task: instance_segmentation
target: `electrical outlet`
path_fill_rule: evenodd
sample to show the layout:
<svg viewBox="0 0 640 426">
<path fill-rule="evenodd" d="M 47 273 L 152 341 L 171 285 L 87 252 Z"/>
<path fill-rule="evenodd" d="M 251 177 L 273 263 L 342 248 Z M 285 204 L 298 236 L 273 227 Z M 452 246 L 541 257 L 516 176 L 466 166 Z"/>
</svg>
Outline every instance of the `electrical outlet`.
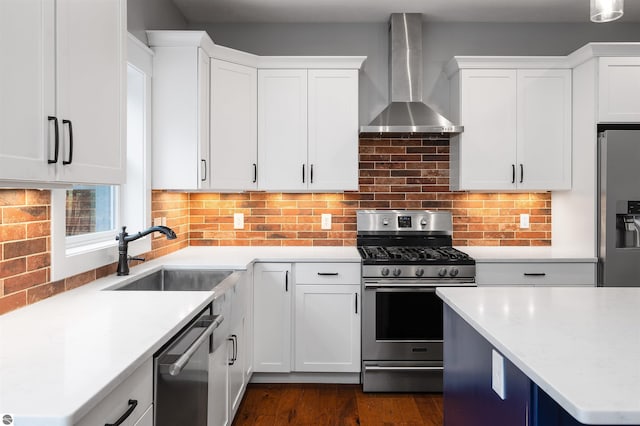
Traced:
<svg viewBox="0 0 640 426">
<path fill-rule="evenodd" d="M 162 226 L 162 217 L 157 217 L 153 219 L 153 226 Z M 163 235 L 162 234 L 157 232 L 153 233 L 153 239 L 159 238 Z"/>
<path fill-rule="evenodd" d="M 242 213 L 234 213 L 234 229 L 243 229 L 244 227 L 244 214 Z"/>
<path fill-rule="evenodd" d="M 520 228 L 525 229 L 525 228 L 529 228 L 530 224 L 530 218 L 529 214 L 520 214 Z"/>
<path fill-rule="evenodd" d="M 167 226 L 167 218 L 163 216 L 161 219 L 162 223 L 162 226 Z"/>
<path fill-rule="evenodd" d="M 503 400 L 505 399 L 505 383 L 504 364 L 504 360 L 503 356 L 496 351 L 492 349 L 492 388 L 497 395 Z"/>
<path fill-rule="evenodd" d="M 321 217 L 321 229 L 326 230 L 330 230 L 332 226 L 332 215 L 330 214 L 322 214 Z"/>
</svg>

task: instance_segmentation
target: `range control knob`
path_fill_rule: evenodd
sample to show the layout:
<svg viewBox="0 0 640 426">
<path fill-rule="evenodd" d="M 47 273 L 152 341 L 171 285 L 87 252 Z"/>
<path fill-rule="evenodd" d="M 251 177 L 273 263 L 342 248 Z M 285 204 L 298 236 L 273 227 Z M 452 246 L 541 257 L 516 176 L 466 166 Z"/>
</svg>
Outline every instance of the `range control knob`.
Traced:
<svg viewBox="0 0 640 426">
<path fill-rule="evenodd" d="M 415 272 L 415 275 L 418 277 L 422 277 L 424 274 L 424 269 L 422 268 L 417 268 Z"/>
<path fill-rule="evenodd" d="M 455 268 L 455 267 L 451 269 L 449 273 L 451 277 L 453 277 L 457 276 L 459 272 L 458 268 Z"/>
<path fill-rule="evenodd" d="M 400 276 L 401 274 L 401 269 L 397 268 L 396 267 L 393 271 L 393 275 L 396 277 Z"/>
<path fill-rule="evenodd" d="M 420 222 L 420 225 L 423 227 L 427 225 L 427 221 L 424 219 L 423 218 Z"/>
<path fill-rule="evenodd" d="M 441 278 L 442 277 L 446 276 L 447 272 L 447 269 L 443 267 L 439 269 L 438 274 Z"/>
<path fill-rule="evenodd" d="M 383 268 L 382 268 L 381 272 L 382 276 L 388 276 L 390 272 L 389 270 L 390 269 L 385 267 Z"/>
<path fill-rule="evenodd" d="M 385 217 L 382 221 L 382 224 L 385 226 L 389 225 L 389 220 L 386 218 Z"/>
</svg>

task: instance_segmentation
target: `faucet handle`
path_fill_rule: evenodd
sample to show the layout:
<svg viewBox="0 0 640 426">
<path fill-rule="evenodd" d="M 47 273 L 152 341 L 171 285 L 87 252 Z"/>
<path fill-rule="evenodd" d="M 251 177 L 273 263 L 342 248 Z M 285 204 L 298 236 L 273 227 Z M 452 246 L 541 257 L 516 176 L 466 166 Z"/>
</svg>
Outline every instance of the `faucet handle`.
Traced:
<svg viewBox="0 0 640 426">
<path fill-rule="evenodd" d="M 145 258 L 141 257 L 128 256 L 128 261 L 137 261 L 144 262 L 145 260 Z"/>
</svg>

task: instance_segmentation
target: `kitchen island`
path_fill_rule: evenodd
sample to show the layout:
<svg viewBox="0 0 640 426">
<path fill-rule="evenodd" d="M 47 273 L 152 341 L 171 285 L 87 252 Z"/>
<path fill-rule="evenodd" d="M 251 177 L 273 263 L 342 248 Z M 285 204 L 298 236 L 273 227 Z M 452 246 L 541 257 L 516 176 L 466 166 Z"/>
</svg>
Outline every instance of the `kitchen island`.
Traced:
<svg viewBox="0 0 640 426">
<path fill-rule="evenodd" d="M 640 424 L 640 312 L 640 288 L 627 288 L 487 287 L 483 288 L 438 288 L 437 293 L 445 301 L 445 371 L 444 410 L 445 426 L 502 425 L 564 426 L 585 424 L 618 425 Z"/>
</svg>

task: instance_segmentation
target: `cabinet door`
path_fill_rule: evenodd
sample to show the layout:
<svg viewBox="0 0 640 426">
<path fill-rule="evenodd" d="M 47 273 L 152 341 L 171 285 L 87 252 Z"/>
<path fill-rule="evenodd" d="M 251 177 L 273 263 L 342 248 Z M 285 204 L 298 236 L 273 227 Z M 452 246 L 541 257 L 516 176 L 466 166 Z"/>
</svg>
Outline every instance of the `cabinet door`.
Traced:
<svg viewBox="0 0 640 426">
<path fill-rule="evenodd" d="M 211 64 L 211 188 L 218 190 L 248 190 L 257 188 L 257 70 L 253 68 L 216 59 L 212 59 Z"/>
<path fill-rule="evenodd" d="M 517 101 L 517 188 L 525 190 L 558 190 L 571 188 L 571 116 L 572 108 L 571 69 L 553 69 L 551 70 L 517 70 Z"/>
<path fill-rule="evenodd" d="M 55 167 L 48 166 L 47 160 L 54 157 L 54 123 L 47 120 L 48 116 L 55 116 L 54 90 L 55 86 L 54 2 L 42 0 L 2 0 L 0 4 L 0 51 L 3 55 L 0 59 L 0 179 L 46 181 L 53 180 Z"/>
<path fill-rule="evenodd" d="M 330 191 L 339 190 L 358 190 L 358 70 L 308 70 L 308 145 L 309 189 Z"/>
<path fill-rule="evenodd" d="M 151 405 L 141 417 L 135 422 L 134 426 L 153 426 L 153 405 Z"/>
<path fill-rule="evenodd" d="M 243 318 L 231 330 L 229 345 L 230 349 L 229 358 L 229 406 L 228 410 L 230 418 L 232 420 L 241 402 L 245 387 L 246 387 L 244 371 L 245 345 L 245 319 Z"/>
<path fill-rule="evenodd" d="M 208 401 L 207 426 L 225 426 L 229 424 L 228 407 L 228 363 L 229 345 L 226 342 L 217 348 L 213 353 L 209 355 L 209 368 Z"/>
<path fill-rule="evenodd" d="M 290 274 L 291 264 L 265 263 L 257 263 L 254 269 L 254 372 L 291 372 L 291 293 L 293 289 Z"/>
<path fill-rule="evenodd" d="M 605 123 L 621 123 L 640 122 L 640 58 L 634 57 L 623 58 L 619 57 L 604 57 L 599 59 L 598 117 L 598 122 Z"/>
<path fill-rule="evenodd" d="M 295 326 L 295 371 L 314 372 L 360 372 L 360 302 L 359 297 L 360 285 L 296 285 Z"/>
<path fill-rule="evenodd" d="M 464 126 L 464 131 L 460 138 L 458 159 L 453 159 L 452 170 L 457 170 L 460 175 L 460 190 L 508 190 L 515 189 L 516 131 L 516 89 L 517 79 L 515 70 L 503 70 L 499 69 L 481 70 L 466 69 L 461 71 L 461 122 Z"/>
<path fill-rule="evenodd" d="M 152 184 L 154 189 L 191 190 L 208 188 L 210 167 L 209 160 L 209 100 L 210 60 L 206 52 L 196 46 L 164 47 L 154 47 L 153 104 L 153 151 Z"/>
<path fill-rule="evenodd" d="M 258 70 L 258 158 L 259 162 L 258 175 L 259 189 L 281 191 L 302 190 L 307 188 L 309 171 L 307 165 L 307 70 L 273 70 Z"/>
<path fill-rule="evenodd" d="M 125 182 L 126 152 L 126 118 L 125 114 L 126 86 L 126 4 L 124 0 L 111 0 L 96 2 L 85 2 L 74 0 L 56 0 L 56 12 L 57 116 L 61 121 L 61 160 L 71 163 L 57 167 L 58 181 L 85 183 L 119 184 Z"/>
</svg>

